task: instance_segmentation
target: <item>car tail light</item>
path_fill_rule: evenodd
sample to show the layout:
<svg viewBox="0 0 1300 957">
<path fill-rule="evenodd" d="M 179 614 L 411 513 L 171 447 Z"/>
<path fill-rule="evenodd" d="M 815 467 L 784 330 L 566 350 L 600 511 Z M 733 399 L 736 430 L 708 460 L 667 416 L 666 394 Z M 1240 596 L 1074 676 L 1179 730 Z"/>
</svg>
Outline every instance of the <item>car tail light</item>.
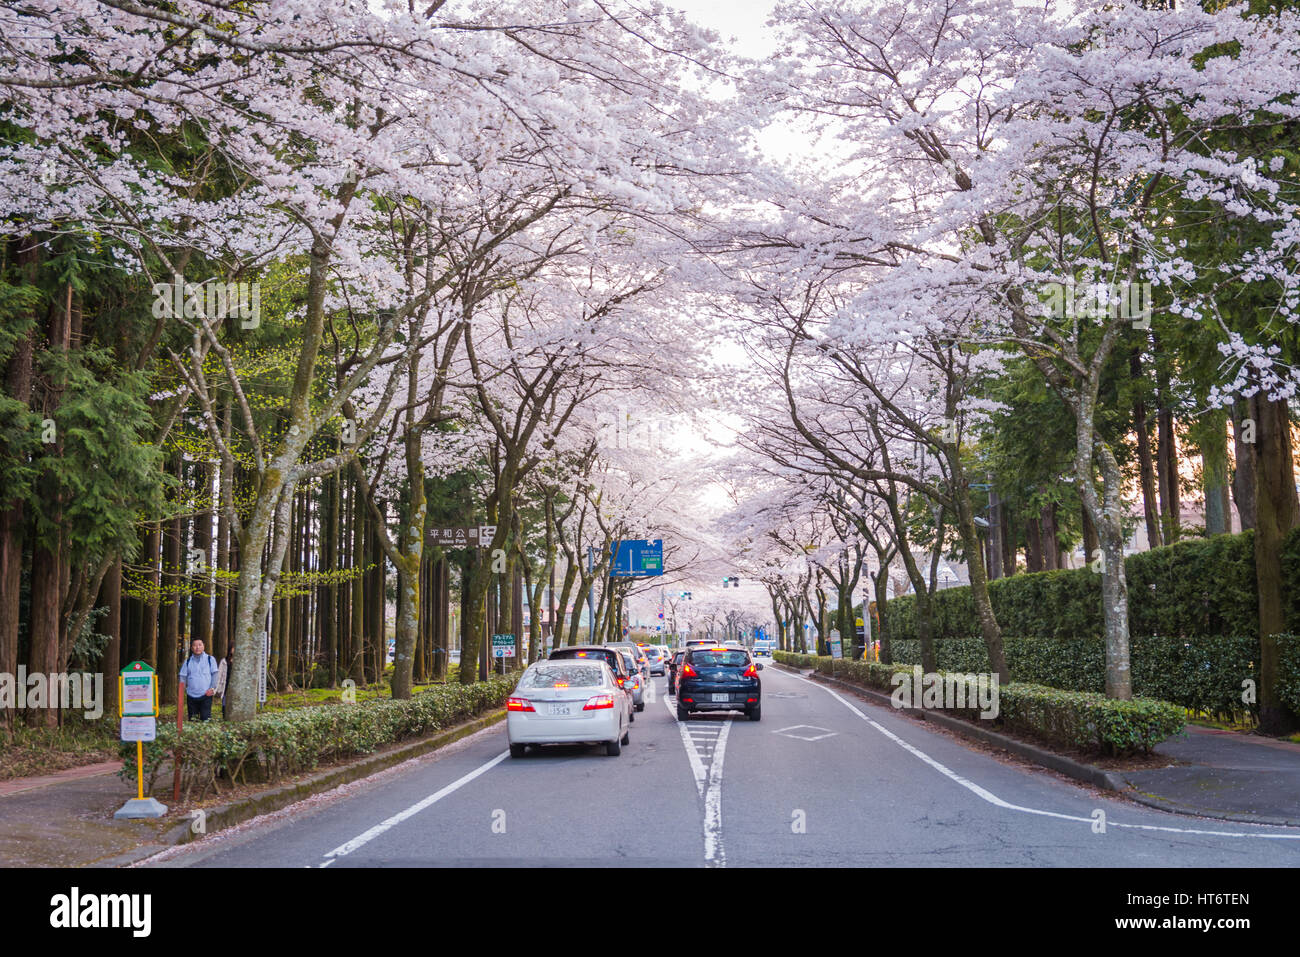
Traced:
<svg viewBox="0 0 1300 957">
<path fill-rule="evenodd" d="M 623 676 L 618 676 L 616 679 L 619 687 L 623 687 L 625 684 L 626 678 Z"/>
<path fill-rule="evenodd" d="M 683 662 L 680 669 L 682 678 L 698 676 L 696 671 L 689 663 Z"/>
<path fill-rule="evenodd" d="M 533 705 L 528 699 L 517 697 L 509 697 L 507 704 L 507 711 L 526 712 L 535 712 Z"/>
<path fill-rule="evenodd" d="M 752 677 L 755 678 L 759 676 L 755 666 L 752 662 L 747 669 L 742 673 L 742 677 L 748 678 Z"/>
<path fill-rule="evenodd" d="M 587 701 L 583 708 L 584 711 L 613 708 L 614 703 L 612 694 L 602 694 L 593 696 Z"/>
</svg>

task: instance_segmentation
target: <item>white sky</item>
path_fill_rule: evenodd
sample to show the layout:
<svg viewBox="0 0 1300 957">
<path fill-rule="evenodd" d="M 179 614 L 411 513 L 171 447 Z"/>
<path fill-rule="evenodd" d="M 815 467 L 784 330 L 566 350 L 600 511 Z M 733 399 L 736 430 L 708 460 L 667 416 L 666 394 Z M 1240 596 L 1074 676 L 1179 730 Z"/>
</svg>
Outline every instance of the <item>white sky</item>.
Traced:
<svg viewBox="0 0 1300 957">
<path fill-rule="evenodd" d="M 775 4 L 775 0 L 666 0 L 667 5 L 686 12 L 695 22 L 720 32 L 723 42 L 733 45 L 737 52 L 750 57 L 759 57 L 771 51 L 773 43 L 765 26 L 765 22 Z"/>
</svg>

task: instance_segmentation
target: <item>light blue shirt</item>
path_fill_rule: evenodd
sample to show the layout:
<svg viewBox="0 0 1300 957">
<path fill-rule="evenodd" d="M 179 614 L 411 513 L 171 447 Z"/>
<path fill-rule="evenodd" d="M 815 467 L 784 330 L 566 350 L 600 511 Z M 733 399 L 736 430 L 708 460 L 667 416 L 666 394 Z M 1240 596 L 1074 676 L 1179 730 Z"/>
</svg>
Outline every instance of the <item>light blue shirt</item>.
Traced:
<svg viewBox="0 0 1300 957">
<path fill-rule="evenodd" d="M 205 696 L 208 690 L 213 687 L 219 670 L 215 659 L 210 655 L 205 653 L 200 657 L 191 655 L 181 667 L 178 677 L 180 682 L 185 682 L 187 697 L 195 698 Z"/>
</svg>

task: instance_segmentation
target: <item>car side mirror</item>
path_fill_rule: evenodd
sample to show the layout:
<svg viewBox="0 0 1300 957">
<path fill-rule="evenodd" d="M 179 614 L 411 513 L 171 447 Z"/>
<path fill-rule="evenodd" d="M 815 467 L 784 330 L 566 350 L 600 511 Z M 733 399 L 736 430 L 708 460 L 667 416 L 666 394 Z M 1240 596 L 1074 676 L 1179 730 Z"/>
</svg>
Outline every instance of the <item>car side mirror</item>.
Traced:
<svg viewBox="0 0 1300 957">
<path fill-rule="evenodd" d="M 762 663 L 757 663 L 755 664 L 756 670 L 760 671 L 763 670 L 764 666 Z"/>
</svg>

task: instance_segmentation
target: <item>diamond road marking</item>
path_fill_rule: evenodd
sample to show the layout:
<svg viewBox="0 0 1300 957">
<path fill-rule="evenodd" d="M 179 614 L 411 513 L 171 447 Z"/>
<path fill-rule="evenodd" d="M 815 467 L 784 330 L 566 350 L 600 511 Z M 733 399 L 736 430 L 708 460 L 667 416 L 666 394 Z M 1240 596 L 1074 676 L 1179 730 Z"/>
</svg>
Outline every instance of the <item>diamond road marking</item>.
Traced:
<svg viewBox="0 0 1300 957">
<path fill-rule="evenodd" d="M 838 733 L 828 729 L 805 725 L 797 725 L 771 732 L 796 739 L 803 740 L 809 742 L 836 735 Z M 802 729 L 809 732 L 825 732 L 820 734 L 810 735 L 806 733 L 793 733 Z"/>
</svg>

